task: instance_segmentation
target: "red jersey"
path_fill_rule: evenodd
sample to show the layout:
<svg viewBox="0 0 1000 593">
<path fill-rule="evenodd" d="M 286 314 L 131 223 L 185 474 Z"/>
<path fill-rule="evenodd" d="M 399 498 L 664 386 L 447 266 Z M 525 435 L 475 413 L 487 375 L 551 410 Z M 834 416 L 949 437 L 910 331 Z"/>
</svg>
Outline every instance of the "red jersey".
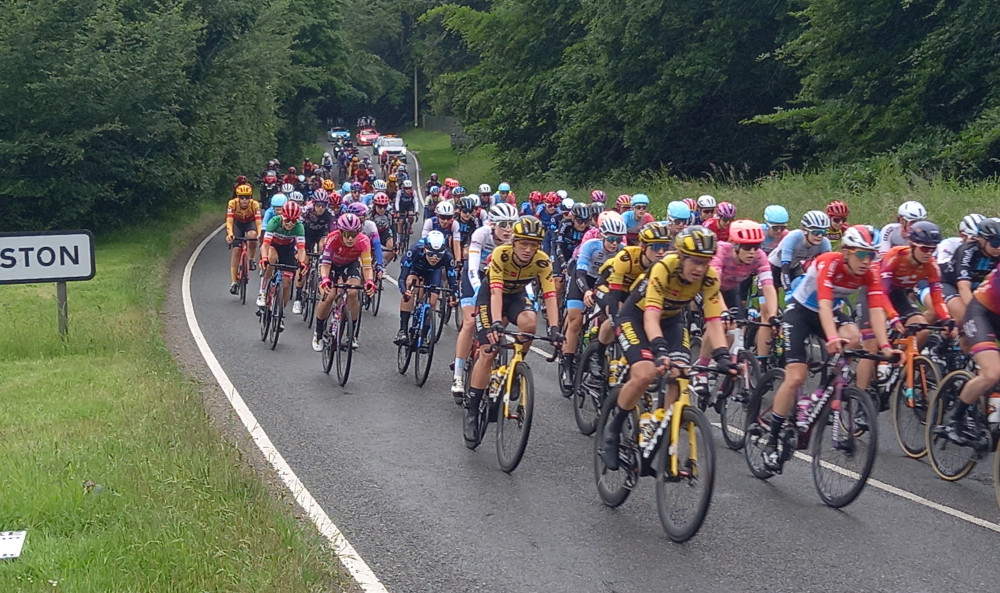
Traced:
<svg viewBox="0 0 1000 593">
<path fill-rule="evenodd" d="M 720 225 L 719 218 L 713 217 L 703 222 L 703 226 L 709 229 L 717 236 L 719 241 L 727 242 L 729 238 L 729 224 L 724 229 Z"/>
<path fill-rule="evenodd" d="M 844 300 L 861 287 L 867 287 L 868 308 L 884 308 L 883 290 L 880 278 L 878 263 L 874 262 L 864 275 L 856 276 L 847 269 L 843 253 L 838 251 L 821 254 L 814 259 L 802 280 L 793 293 L 793 298 L 805 307 L 814 311 L 819 311 L 819 301 L 826 300 L 836 302 Z"/>
<path fill-rule="evenodd" d="M 951 319 L 942 294 L 940 269 L 932 257 L 926 264 L 916 263 L 910 255 L 910 245 L 892 247 L 884 256 L 879 265 L 883 290 L 886 294 L 894 290 L 906 290 L 915 288 L 921 280 L 926 280 L 929 285 L 933 306 L 936 316 L 942 320 Z M 898 313 L 888 298 L 884 302 L 884 307 L 888 318 L 892 323 L 898 317 Z"/>
<path fill-rule="evenodd" d="M 358 234 L 353 245 L 347 247 L 341 238 L 340 230 L 335 230 L 328 235 L 320 263 L 340 267 L 350 264 L 360 259 L 361 265 L 367 267 L 371 267 L 371 244 L 368 236 L 363 233 Z"/>
</svg>

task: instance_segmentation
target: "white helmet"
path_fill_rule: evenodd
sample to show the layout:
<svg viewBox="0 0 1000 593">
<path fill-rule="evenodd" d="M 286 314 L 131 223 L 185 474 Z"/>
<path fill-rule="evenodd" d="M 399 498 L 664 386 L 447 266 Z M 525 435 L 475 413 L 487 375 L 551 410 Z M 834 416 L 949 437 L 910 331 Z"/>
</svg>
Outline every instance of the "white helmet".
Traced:
<svg viewBox="0 0 1000 593">
<path fill-rule="evenodd" d="M 872 233 L 871 230 L 863 225 L 855 225 L 845 230 L 844 234 L 841 240 L 841 247 L 860 249 L 874 250 L 876 247 L 876 234 Z"/>
<path fill-rule="evenodd" d="M 479 193 L 482 194 L 492 194 L 492 189 L 490 185 L 485 183 L 479 186 Z"/>
<path fill-rule="evenodd" d="M 291 191 L 288 196 L 289 200 L 300 203 L 304 201 L 304 197 L 302 193 L 297 191 Z"/>
<path fill-rule="evenodd" d="M 454 216 L 454 208 L 453 204 L 449 201 L 442 201 L 436 206 L 435 211 L 436 215 L 441 216 Z"/>
<path fill-rule="evenodd" d="M 570 198 L 566 197 L 562 199 L 561 206 L 564 211 L 571 211 L 576 202 Z"/>
<path fill-rule="evenodd" d="M 625 235 L 627 231 L 625 222 L 619 213 L 609 210 L 600 225 L 600 232 L 606 235 Z"/>
<path fill-rule="evenodd" d="M 295 186 L 293 184 L 289 183 L 284 183 L 286 184 L 282 184 L 280 188 L 281 192 L 287 195 L 294 191 L 295 191 Z"/>
<path fill-rule="evenodd" d="M 491 207 L 489 211 L 489 219 L 491 223 L 495 224 L 499 222 L 516 222 L 519 218 L 519 214 L 516 208 L 512 205 L 505 202 L 502 202 Z"/>
<path fill-rule="evenodd" d="M 961 234 L 968 236 L 977 236 L 979 233 L 979 225 L 985 218 L 982 214 L 974 213 L 965 216 L 960 223 L 959 228 Z"/>
<path fill-rule="evenodd" d="M 830 226 L 830 220 L 828 216 L 825 212 L 818 210 L 807 211 L 802 217 L 801 222 L 802 229 L 828 229 Z"/>
<path fill-rule="evenodd" d="M 306 178 L 304 174 L 300 174 L 299 176 L 298 174 L 298 181 L 301 183 L 306 181 Z"/>
<path fill-rule="evenodd" d="M 425 244 L 431 252 L 436 252 L 440 255 L 444 251 L 445 245 L 445 237 L 443 233 L 434 229 L 433 231 L 429 232 L 426 238 Z"/>
<path fill-rule="evenodd" d="M 405 179 L 402 183 L 402 188 L 407 189 L 411 189 L 413 188 L 413 184 L 412 180 L 408 179 Z"/>
<path fill-rule="evenodd" d="M 564 201 L 569 198 L 568 197 L 568 193 L 564 190 L 558 190 L 556 193 L 559 197 L 559 198 Z"/>
<path fill-rule="evenodd" d="M 329 158 L 332 155 L 328 152 L 324 152 L 323 157 Z"/>
<path fill-rule="evenodd" d="M 717 207 L 716 201 L 714 197 L 708 194 L 700 196 L 697 200 L 697 206 L 702 209 L 708 209 Z"/>
<path fill-rule="evenodd" d="M 385 181 L 380 179 L 376 179 L 373 183 L 373 188 L 376 192 L 379 191 L 384 191 L 387 189 L 387 185 Z"/>
<path fill-rule="evenodd" d="M 907 201 L 900 205 L 897 213 L 899 217 L 909 222 L 913 222 L 923 220 L 927 218 L 927 211 L 923 205 L 916 201 Z"/>
</svg>

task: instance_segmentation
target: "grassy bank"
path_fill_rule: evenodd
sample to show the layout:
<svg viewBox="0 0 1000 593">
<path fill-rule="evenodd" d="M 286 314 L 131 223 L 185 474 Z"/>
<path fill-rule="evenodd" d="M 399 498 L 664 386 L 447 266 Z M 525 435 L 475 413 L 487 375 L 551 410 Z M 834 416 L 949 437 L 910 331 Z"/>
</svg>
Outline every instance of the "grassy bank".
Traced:
<svg viewBox="0 0 1000 593">
<path fill-rule="evenodd" d="M 189 244 L 200 225 L 184 226 L 179 218 L 97 239 L 97 274 L 93 281 L 69 284 L 70 336 L 64 343 L 57 335 L 54 285 L 0 286 L 0 519 L 0 530 L 27 530 L 26 543 L 20 559 L 0 561 L 0 591 L 255 591 L 341 591 L 344 586 L 339 565 L 317 535 L 297 521 L 286 503 L 273 498 L 259 478 L 243 466 L 239 455 L 209 424 L 197 386 L 184 377 L 161 339 L 161 309 L 170 247 Z M 187 213 L 186 221 L 197 219 L 196 213 Z"/>
<path fill-rule="evenodd" d="M 566 180 L 548 180 L 543 182 L 509 180 L 521 200 L 533 189 L 548 190 L 566 188 L 574 198 L 589 199 L 590 191 L 599 187 L 608 194 L 608 206 L 620 194 L 646 193 L 650 196 L 654 214 L 665 215 L 668 201 L 708 194 L 733 203 L 738 207 L 738 216 L 760 219 L 767 204 L 784 205 L 791 213 L 793 225 L 804 212 L 811 209 L 823 209 L 827 203 L 835 199 L 845 200 L 851 208 L 850 222 L 883 225 L 894 221 L 897 206 L 905 200 L 917 200 L 925 205 L 934 221 L 942 225 L 947 236 L 957 234 L 957 225 L 962 216 L 975 211 L 990 216 L 1000 215 L 1000 205 L 996 198 L 1000 193 L 1000 182 L 993 180 L 969 183 L 909 176 L 890 166 L 875 171 L 828 170 L 817 173 L 782 173 L 751 183 L 733 183 L 725 179 L 693 181 L 657 175 L 636 183 L 611 183 L 590 187 L 579 187 Z M 447 176 L 457 177 L 471 191 L 481 183 L 489 183 L 495 187 L 498 181 L 488 150 L 481 147 L 459 157 L 451 147 L 448 134 L 424 130 L 414 130 L 404 134 L 409 148 L 421 151 L 419 157 L 426 173 L 437 172 L 442 179 Z"/>
</svg>

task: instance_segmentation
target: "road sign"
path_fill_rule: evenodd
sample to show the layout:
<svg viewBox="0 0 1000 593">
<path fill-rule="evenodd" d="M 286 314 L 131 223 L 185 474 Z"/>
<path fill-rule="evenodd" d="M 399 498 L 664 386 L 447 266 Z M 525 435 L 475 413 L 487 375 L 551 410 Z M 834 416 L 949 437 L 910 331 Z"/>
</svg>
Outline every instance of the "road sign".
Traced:
<svg viewBox="0 0 1000 593">
<path fill-rule="evenodd" d="M 91 279 L 95 275 L 94 252 L 94 239 L 91 231 L 81 230 L 75 231 L 31 232 L 19 233 L 0 233 L 0 284 L 79 281 Z"/>
</svg>

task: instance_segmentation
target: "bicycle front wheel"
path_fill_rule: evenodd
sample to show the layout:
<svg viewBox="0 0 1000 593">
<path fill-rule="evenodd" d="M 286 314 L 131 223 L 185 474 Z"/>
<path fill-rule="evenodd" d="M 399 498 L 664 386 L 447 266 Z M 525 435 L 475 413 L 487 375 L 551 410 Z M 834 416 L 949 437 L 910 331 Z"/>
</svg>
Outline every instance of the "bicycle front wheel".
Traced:
<svg viewBox="0 0 1000 593">
<path fill-rule="evenodd" d="M 751 421 L 747 414 L 750 401 L 759 381 L 759 364 L 754 354 L 744 349 L 738 356 L 738 363 L 746 369 L 735 377 L 727 376 L 723 381 L 720 389 L 719 400 L 721 425 L 724 442 L 731 450 L 738 451 L 743 447 L 745 430 Z"/>
<path fill-rule="evenodd" d="M 925 427 L 925 439 L 929 462 L 937 475 L 942 479 L 949 481 L 956 481 L 966 476 L 976 464 L 973 448 L 960 446 L 952 443 L 944 433 L 942 426 L 952 407 L 961 404 L 958 397 L 962 387 L 974 377 L 969 371 L 959 370 L 948 374 L 941 381 L 938 388 L 929 401 Z"/>
<path fill-rule="evenodd" d="M 351 367 L 351 363 L 353 352 L 352 344 L 354 336 L 354 328 L 352 314 L 349 307 L 346 302 L 341 305 L 340 320 L 337 335 L 332 337 L 336 342 L 336 350 L 335 354 L 336 360 L 338 382 L 340 386 L 344 386 L 348 379 Z"/>
<path fill-rule="evenodd" d="M 417 386 L 421 387 L 426 383 L 432 363 L 436 341 L 439 333 L 435 322 L 436 316 L 428 309 L 423 318 L 423 326 L 417 337 L 414 356 L 415 381 Z"/>
<path fill-rule="evenodd" d="M 512 379 L 510 392 L 505 400 L 500 402 L 496 435 L 497 456 L 501 469 L 508 474 L 515 470 L 523 457 L 529 437 L 533 415 L 533 379 L 530 368 L 523 362 L 515 366 Z"/>
<path fill-rule="evenodd" d="M 377 317 L 378 313 L 379 313 L 382 296 L 383 284 L 383 279 L 380 278 L 377 283 L 376 291 L 373 297 L 372 296 L 373 300 L 371 310 L 373 317 Z"/>
<path fill-rule="evenodd" d="M 241 260 L 237 279 L 239 294 L 241 305 L 245 305 L 246 301 L 246 293 L 249 280 L 249 270 L 245 255 Z"/>
<path fill-rule="evenodd" d="M 658 512 L 662 526 L 672 541 L 679 542 L 686 541 L 695 535 L 702 525 L 710 505 L 714 486 L 715 464 L 715 454 L 711 426 L 705 414 L 693 406 L 685 406 L 682 411 L 680 431 L 677 442 L 661 445 L 657 454 L 656 493 Z M 676 472 L 672 467 L 672 458 L 676 458 Z M 670 438 L 665 432 L 664 438 Z"/>
<path fill-rule="evenodd" d="M 270 307 L 258 308 L 258 312 L 260 324 L 261 341 L 266 342 L 270 333 L 271 317 L 271 311 Z"/>
<path fill-rule="evenodd" d="M 748 423 L 744 436 L 744 449 L 745 459 L 752 475 L 761 480 L 768 480 L 773 474 L 763 464 L 763 451 L 770 437 L 770 412 L 777 389 L 784 380 L 785 372 L 783 368 L 774 368 L 763 374 L 756 389 L 751 396 L 747 404 L 746 413 Z"/>
<path fill-rule="evenodd" d="M 444 295 L 438 295 L 438 309 L 437 313 L 438 321 L 436 325 L 437 332 L 433 335 L 435 344 L 440 338 L 444 327 L 448 322 L 451 313 L 451 309 L 449 305 L 448 300 Z"/>
<path fill-rule="evenodd" d="M 841 508 L 853 502 L 862 491 L 872 470 L 877 450 L 878 409 L 868 394 L 855 386 L 848 386 L 843 388 L 839 411 L 834 409 L 838 402 L 832 399 L 824 407 L 815 423 L 812 444 L 812 471 L 815 485 L 822 501 L 832 508 Z"/>
<path fill-rule="evenodd" d="M 573 393 L 573 404 L 574 418 L 581 434 L 588 436 L 594 433 L 600 418 L 601 410 L 601 403 L 606 396 L 608 389 L 607 379 L 608 371 L 607 357 L 600 352 L 600 343 L 595 339 L 587 346 L 578 364 L 574 378 Z M 603 372 L 599 375 L 594 375 L 591 370 L 592 362 L 597 362 Z"/>
<path fill-rule="evenodd" d="M 281 330 L 281 326 L 283 322 L 283 296 L 280 291 L 274 291 L 272 309 L 272 315 L 270 333 L 270 337 L 271 349 L 274 350 L 279 340 Z"/>
<path fill-rule="evenodd" d="M 916 459 L 921 458 L 927 454 L 925 428 L 927 417 L 927 408 L 931 395 L 937 388 L 941 381 L 937 365 L 925 356 L 916 356 L 913 361 L 913 379 L 914 385 L 912 394 L 908 394 L 905 380 L 901 379 L 891 396 L 890 407 L 892 411 L 894 429 L 897 441 L 905 454 L 909 457 Z"/>
</svg>

